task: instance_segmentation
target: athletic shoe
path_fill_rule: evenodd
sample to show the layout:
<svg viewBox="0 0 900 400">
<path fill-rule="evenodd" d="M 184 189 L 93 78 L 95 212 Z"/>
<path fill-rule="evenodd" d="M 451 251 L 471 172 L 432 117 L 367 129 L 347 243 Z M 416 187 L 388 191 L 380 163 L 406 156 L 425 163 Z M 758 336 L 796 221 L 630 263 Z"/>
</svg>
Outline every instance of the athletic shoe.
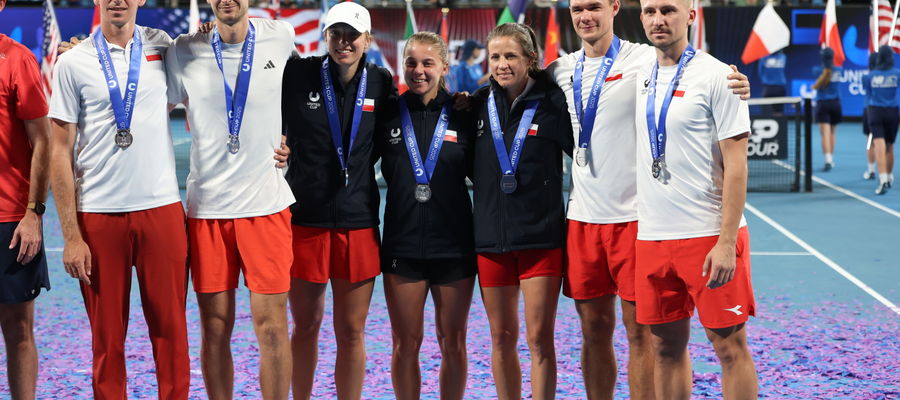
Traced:
<svg viewBox="0 0 900 400">
<path fill-rule="evenodd" d="M 833 163 L 825 163 L 823 170 L 825 172 L 829 172 L 833 167 Z"/>
<path fill-rule="evenodd" d="M 867 170 L 868 171 L 864 172 L 863 177 L 864 180 L 871 180 L 875 179 L 876 175 L 875 171 Z"/>
<path fill-rule="evenodd" d="M 887 192 L 891 185 L 887 182 L 881 182 L 876 189 L 875 192 L 876 195 L 883 195 Z"/>
</svg>

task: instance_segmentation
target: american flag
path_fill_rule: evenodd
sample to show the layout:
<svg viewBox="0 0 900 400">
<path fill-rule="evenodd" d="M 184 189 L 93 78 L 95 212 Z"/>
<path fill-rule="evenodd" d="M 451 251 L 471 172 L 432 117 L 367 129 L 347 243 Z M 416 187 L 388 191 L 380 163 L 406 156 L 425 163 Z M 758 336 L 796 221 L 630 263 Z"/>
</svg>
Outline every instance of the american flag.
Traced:
<svg viewBox="0 0 900 400">
<path fill-rule="evenodd" d="M 57 49 L 60 43 L 61 36 L 54 9 L 51 0 L 44 0 L 43 5 L 43 19 L 42 23 L 44 34 L 42 46 L 41 74 L 44 85 L 44 91 L 47 98 L 50 98 L 53 73 L 54 66 L 57 59 Z"/>
<path fill-rule="evenodd" d="M 872 0 L 872 7 L 873 9 L 870 26 L 870 33 L 872 40 L 870 40 L 869 47 L 870 52 L 876 51 L 879 46 L 888 44 L 889 37 L 893 20 L 893 12 L 889 0 Z"/>
</svg>

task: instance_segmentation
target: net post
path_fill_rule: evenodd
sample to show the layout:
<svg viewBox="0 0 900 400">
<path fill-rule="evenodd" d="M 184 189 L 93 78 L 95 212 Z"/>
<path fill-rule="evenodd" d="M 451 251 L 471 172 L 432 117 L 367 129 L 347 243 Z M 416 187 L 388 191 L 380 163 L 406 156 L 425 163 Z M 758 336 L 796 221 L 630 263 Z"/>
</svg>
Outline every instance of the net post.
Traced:
<svg viewBox="0 0 900 400">
<path fill-rule="evenodd" d="M 794 123 L 795 127 L 794 131 L 795 135 L 794 158 L 794 178 L 791 187 L 792 192 L 800 192 L 801 161 L 802 125 L 801 115 L 802 109 L 802 104 L 800 101 L 793 103 L 794 115 Z"/>
<path fill-rule="evenodd" d="M 813 121 L 812 114 L 812 100 L 809 98 L 804 98 L 804 117 L 805 121 L 804 144 L 804 167 L 805 173 L 804 186 L 805 192 L 812 192 L 812 125 Z"/>
</svg>

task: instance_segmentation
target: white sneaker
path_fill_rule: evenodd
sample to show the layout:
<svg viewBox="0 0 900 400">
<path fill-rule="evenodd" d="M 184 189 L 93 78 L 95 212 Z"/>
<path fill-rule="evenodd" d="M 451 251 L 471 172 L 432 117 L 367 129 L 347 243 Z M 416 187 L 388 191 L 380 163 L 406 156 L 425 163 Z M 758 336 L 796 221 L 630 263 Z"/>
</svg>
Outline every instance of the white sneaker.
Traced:
<svg viewBox="0 0 900 400">
<path fill-rule="evenodd" d="M 864 180 L 872 180 L 875 178 L 876 174 L 874 171 L 868 170 L 864 172 L 863 177 Z"/>
<path fill-rule="evenodd" d="M 875 191 L 876 196 L 877 195 L 882 195 L 886 194 L 886 193 L 890 187 L 890 183 L 886 182 L 880 182 L 878 186 Z"/>
</svg>

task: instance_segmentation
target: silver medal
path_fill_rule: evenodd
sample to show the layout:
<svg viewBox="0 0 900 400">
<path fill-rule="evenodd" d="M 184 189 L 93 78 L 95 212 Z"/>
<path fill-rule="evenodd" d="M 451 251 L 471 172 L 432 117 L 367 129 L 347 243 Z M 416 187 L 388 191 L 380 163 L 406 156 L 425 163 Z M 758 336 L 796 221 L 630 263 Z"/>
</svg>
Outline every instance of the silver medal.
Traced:
<svg viewBox="0 0 900 400">
<path fill-rule="evenodd" d="M 240 148 L 240 143 L 238 135 L 231 135 L 230 133 L 229 138 L 227 143 L 228 151 L 232 154 L 237 154 Z"/>
<path fill-rule="evenodd" d="M 657 158 L 655 159 L 654 159 L 651 165 L 651 169 L 652 175 L 654 179 L 659 179 L 659 178 L 661 174 L 662 164 L 661 159 Z"/>
<path fill-rule="evenodd" d="M 347 169 L 343 169 L 344 182 L 344 186 L 347 187 L 349 186 L 349 170 Z"/>
<path fill-rule="evenodd" d="M 122 149 L 128 148 L 133 142 L 133 137 L 131 133 L 130 134 L 130 129 L 118 129 L 115 138 L 115 142 L 118 147 Z"/>
<path fill-rule="evenodd" d="M 587 157 L 588 153 L 587 148 L 585 148 L 579 147 L 576 151 L 575 156 L 575 160 L 577 165 L 583 167 L 587 165 Z"/>
<path fill-rule="evenodd" d="M 418 202 L 423 203 L 427 202 L 430 200 L 432 193 L 429 184 L 418 184 L 415 189 L 415 198 Z"/>
</svg>

